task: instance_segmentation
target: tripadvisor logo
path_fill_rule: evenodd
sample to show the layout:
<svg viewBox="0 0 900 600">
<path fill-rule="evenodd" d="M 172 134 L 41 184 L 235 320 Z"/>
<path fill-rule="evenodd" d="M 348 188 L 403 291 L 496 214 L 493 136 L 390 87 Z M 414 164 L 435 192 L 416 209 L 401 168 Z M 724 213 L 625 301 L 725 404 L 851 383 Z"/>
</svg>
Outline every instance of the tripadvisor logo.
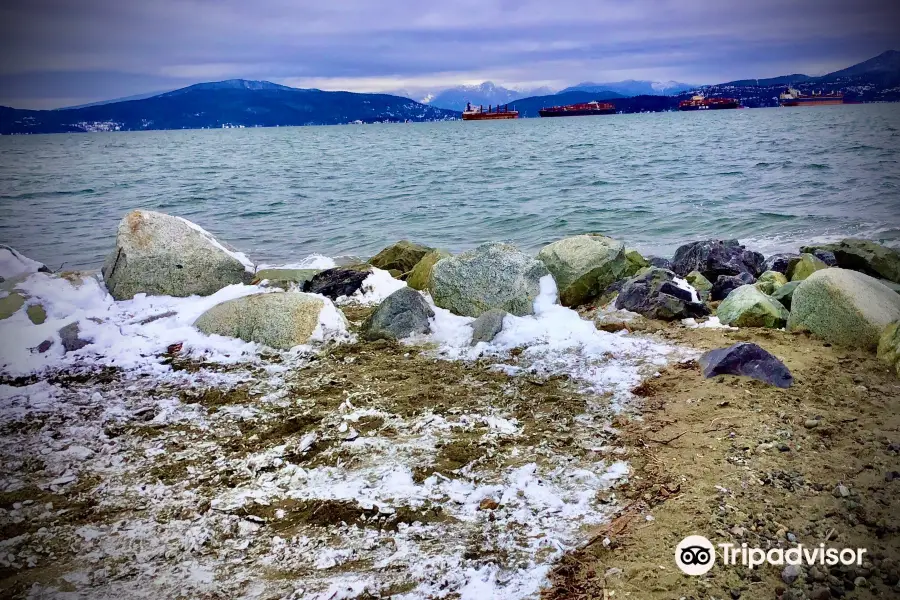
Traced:
<svg viewBox="0 0 900 600">
<path fill-rule="evenodd" d="M 826 548 L 824 543 L 812 547 L 801 544 L 788 548 L 773 548 L 766 550 L 759 548 L 751 548 L 745 543 L 739 546 L 733 543 L 721 543 L 716 546 L 720 549 L 720 558 L 724 566 L 740 565 L 753 569 L 767 563 L 771 565 L 813 565 L 817 564 L 831 566 L 840 565 L 862 565 L 863 556 L 868 550 L 860 548 Z M 692 535 L 685 538 L 675 547 L 675 561 L 680 570 L 688 575 L 696 576 L 706 574 L 716 562 L 716 549 L 707 538 L 697 535 Z"/>
</svg>

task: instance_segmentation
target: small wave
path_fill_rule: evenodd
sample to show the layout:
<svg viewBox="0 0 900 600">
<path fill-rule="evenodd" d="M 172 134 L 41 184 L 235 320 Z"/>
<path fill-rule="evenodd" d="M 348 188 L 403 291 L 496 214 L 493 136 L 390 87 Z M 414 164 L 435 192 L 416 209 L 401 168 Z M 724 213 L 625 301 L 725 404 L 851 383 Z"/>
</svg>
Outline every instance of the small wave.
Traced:
<svg viewBox="0 0 900 600">
<path fill-rule="evenodd" d="M 803 166 L 803 168 L 807 169 L 816 170 L 829 170 L 832 168 L 828 165 L 819 163 L 810 163 Z"/>
</svg>

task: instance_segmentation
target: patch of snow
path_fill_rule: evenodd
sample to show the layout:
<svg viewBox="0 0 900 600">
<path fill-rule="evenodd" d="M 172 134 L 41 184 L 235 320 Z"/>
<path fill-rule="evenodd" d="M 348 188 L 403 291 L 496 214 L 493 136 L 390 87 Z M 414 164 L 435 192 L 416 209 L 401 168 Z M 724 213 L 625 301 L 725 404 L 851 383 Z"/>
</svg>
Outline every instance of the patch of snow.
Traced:
<svg viewBox="0 0 900 600">
<path fill-rule="evenodd" d="M 525 348 L 518 357 L 519 365 L 504 365 L 500 368 L 509 372 L 524 370 L 538 375 L 567 374 L 584 382 L 590 391 L 597 393 L 612 392 L 626 397 L 630 389 L 640 382 L 642 367 L 665 364 L 668 356 L 674 348 L 645 339 L 600 331 L 593 322 L 582 319 L 578 313 L 557 303 L 557 287 L 551 275 L 540 279 L 540 293 L 534 303 L 534 315 L 520 317 L 509 315 L 505 316 L 502 331 L 489 343 L 481 342 L 471 348 L 471 318 L 458 316 L 438 307 L 433 307 L 432 332 L 426 339 L 439 343 L 441 356 L 445 358 L 471 360 L 483 357 L 507 358 L 511 350 Z M 414 336 L 410 341 L 422 341 L 422 336 Z"/>
<path fill-rule="evenodd" d="M 689 292 L 691 295 L 692 302 L 696 303 L 700 303 L 700 298 L 698 293 L 696 289 L 692 286 L 685 279 L 675 276 L 674 281 L 675 285 L 681 289 Z"/>
<path fill-rule="evenodd" d="M 690 328 L 699 328 L 722 329 L 736 330 L 739 328 L 722 324 L 717 316 L 711 316 L 706 321 L 698 322 L 693 318 L 682 319 L 680 323 Z"/>
<path fill-rule="evenodd" d="M 6 246 L 0 246 L 0 278 L 9 279 L 22 275 L 36 272 L 40 269 L 44 267 L 44 265 L 21 254 L 14 249 Z"/>
<path fill-rule="evenodd" d="M 337 299 L 337 304 L 345 304 L 352 303 L 367 306 L 378 304 L 396 291 L 406 286 L 406 282 L 396 279 L 387 271 L 373 267 L 371 272 L 364 280 L 359 290 L 349 297 L 343 296 Z"/>
</svg>

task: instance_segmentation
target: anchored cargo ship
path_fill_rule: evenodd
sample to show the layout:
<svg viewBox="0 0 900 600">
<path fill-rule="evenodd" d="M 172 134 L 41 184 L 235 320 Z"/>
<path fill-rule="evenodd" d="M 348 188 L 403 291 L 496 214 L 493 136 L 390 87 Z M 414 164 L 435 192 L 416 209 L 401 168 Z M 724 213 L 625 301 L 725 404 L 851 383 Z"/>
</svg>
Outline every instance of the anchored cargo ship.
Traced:
<svg viewBox="0 0 900 600">
<path fill-rule="evenodd" d="M 591 102 L 545 108 L 540 109 L 539 113 L 541 117 L 580 116 L 615 114 L 615 105 L 609 103 L 601 103 L 597 101 L 591 101 Z"/>
<path fill-rule="evenodd" d="M 837 93 L 824 94 L 815 92 L 810 95 L 803 94 L 794 88 L 790 88 L 778 96 L 780 105 L 785 107 L 802 106 L 836 105 L 844 103 L 843 94 L 839 92 Z"/>
<path fill-rule="evenodd" d="M 680 102 L 678 108 L 682 111 L 708 110 L 731 109 L 739 108 L 740 104 L 739 100 L 732 98 L 707 98 L 702 95 L 696 95 L 691 98 Z"/>
<path fill-rule="evenodd" d="M 483 106 L 473 107 L 471 103 L 467 103 L 466 109 L 462 114 L 462 120 L 485 120 L 508 119 L 514 119 L 518 118 L 518 111 L 514 110 L 509 110 L 508 105 L 502 107 L 498 105 L 495 107 L 490 104 L 486 112 Z"/>
</svg>

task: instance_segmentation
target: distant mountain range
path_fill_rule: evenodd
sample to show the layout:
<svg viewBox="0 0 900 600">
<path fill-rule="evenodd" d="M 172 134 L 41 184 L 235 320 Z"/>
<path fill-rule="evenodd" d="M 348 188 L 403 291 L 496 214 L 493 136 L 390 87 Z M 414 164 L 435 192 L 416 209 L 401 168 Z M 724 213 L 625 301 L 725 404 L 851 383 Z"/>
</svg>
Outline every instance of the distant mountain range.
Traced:
<svg viewBox="0 0 900 600">
<path fill-rule="evenodd" d="M 457 86 L 426 94 L 421 101 L 435 107 L 458 111 L 463 111 L 468 103 L 485 106 L 506 104 L 518 99 L 531 96 L 551 94 L 551 88 L 538 88 L 527 90 L 515 90 L 496 85 L 492 82 L 487 81 L 478 85 L 469 85 Z"/>
<path fill-rule="evenodd" d="M 643 80 L 627 80 L 618 82 L 601 83 L 585 82 L 563 89 L 558 93 L 564 93 L 574 91 L 583 91 L 595 93 L 611 92 L 625 96 L 654 95 L 676 95 L 683 92 L 697 89 L 699 86 L 672 81 L 664 82 L 658 82 Z"/>
<path fill-rule="evenodd" d="M 520 111 L 520 117 L 537 117 L 539 108 L 597 100 L 613 100 L 619 113 L 675 110 L 679 101 L 698 91 L 708 96 L 736 97 L 747 107 L 778 106 L 777 96 L 789 84 L 803 91 L 842 92 L 847 100 L 859 102 L 900 101 L 900 51 L 889 51 L 856 65 L 818 77 L 797 74 L 765 79 L 749 79 L 696 88 L 676 82 L 631 81 L 601 84 L 586 82 L 554 94 L 545 88 L 534 89 L 529 97 L 520 97 L 528 92 L 507 89 L 487 82 L 478 86 L 463 86 L 442 91 L 421 102 L 391 94 L 366 94 L 293 88 L 269 82 L 238 79 L 198 84 L 148 97 L 136 97 L 57 110 L 28 110 L 0 107 L 0 134 L 11 134 L 278 126 L 448 120 L 457 119 L 466 102 L 487 105 L 507 104 Z M 649 85 L 653 93 L 634 93 L 647 90 Z"/>
<path fill-rule="evenodd" d="M 0 107 L 0 133 L 5 134 L 212 128 L 233 127 L 259 127 L 328 124 L 448 120 L 458 118 L 458 113 L 422 104 L 406 98 L 382 94 L 362 94 L 347 92 L 329 92 L 313 89 L 297 89 L 268 82 L 240 80 L 230 80 L 222 82 L 201 83 L 148 98 L 70 109 L 33 111 Z"/>
</svg>

